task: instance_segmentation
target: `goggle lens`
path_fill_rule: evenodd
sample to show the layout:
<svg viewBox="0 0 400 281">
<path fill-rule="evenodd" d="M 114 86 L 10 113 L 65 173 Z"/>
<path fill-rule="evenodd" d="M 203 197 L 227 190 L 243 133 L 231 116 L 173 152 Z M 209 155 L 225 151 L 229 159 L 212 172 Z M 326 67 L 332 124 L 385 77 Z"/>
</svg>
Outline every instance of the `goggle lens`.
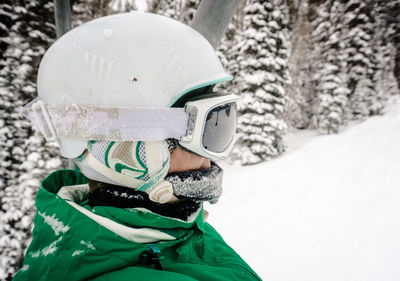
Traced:
<svg viewBox="0 0 400 281">
<path fill-rule="evenodd" d="M 202 139 L 202 144 L 204 148 L 212 152 L 220 153 L 225 151 L 228 147 L 232 141 L 236 132 L 237 112 L 236 103 L 231 103 L 213 108 L 207 115 Z"/>
</svg>

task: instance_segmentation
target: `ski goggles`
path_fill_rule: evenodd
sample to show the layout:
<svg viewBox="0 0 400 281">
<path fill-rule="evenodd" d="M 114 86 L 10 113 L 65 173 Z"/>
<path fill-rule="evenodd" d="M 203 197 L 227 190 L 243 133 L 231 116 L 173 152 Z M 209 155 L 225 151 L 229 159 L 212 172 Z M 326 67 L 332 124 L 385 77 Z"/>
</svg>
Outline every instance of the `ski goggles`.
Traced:
<svg viewBox="0 0 400 281">
<path fill-rule="evenodd" d="M 180 138 L 179 144 L 185 148 L 207 158 L 214 159 L 222 159 L 226 158 L 233 148 L 236 133 L 237 115 L 237 110 L 236 103 L 238 96 L 231 94 L 230 95 L 209 97 L 194 101 L 190 101 L 185 104 L 185 111 L 190 114 L 187 133 L 186 136 Z"/>
<path fill-rule="evenodd" d="M 104 140 L 120 142 L 129 141 L 157 141 L 172 138 L 178 139 L 180 145 L 197 154 L 213 160 L 225 159 L 234 145 L 236 128 L 237 114 L 236 103 L 238 96 L 231 94 L 220 96 L 208 96 L 204 98 L 187 102 L 184 108 L 154 108 L 120 107 L 89 105 L 46 105 L 43 101 L 36 99 L 24 107 L 23 114 L 33 123 L 35 128 L 42 133 L 47 140 L 59 142 L 61 148 L 69 143 L 72 147 L 76 141 Z M 79 155 L 84 151 L 76 151 L 70 154 Z"/>
</svg>

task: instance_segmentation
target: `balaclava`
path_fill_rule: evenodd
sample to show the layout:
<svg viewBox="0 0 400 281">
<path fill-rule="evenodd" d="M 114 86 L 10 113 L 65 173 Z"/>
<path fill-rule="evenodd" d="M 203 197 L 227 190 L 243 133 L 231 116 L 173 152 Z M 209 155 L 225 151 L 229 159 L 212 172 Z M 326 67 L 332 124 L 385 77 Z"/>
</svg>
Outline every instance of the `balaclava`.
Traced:
<svg viewBox="0 0 400 281">
<path fill-rule="evenodd" d="M 120 143 L 108 141 L 90 141 L 84 154 L 74 160 L 75 163 L 88 180 L 91 191 L 89 195 L 89 204 L 93 206 L 100 205 L 113 206 L 123 208 L 132 208 L 143 207 L 161 215 L 178 218 L 184 220 L 199 208 L 200 202 L 207 201 L 215 204 L 222 193 L 222 180 L 223 170 L 213 162 L 210 169 L 170 173 L 168 176 L 170 154 L 177 145 L 176 140 L 169 139 L 164 141 L 152 142 L 126 142 Z M 173 202 L 168 195 L 169 192 L 180 200 Z"/>
</svg>

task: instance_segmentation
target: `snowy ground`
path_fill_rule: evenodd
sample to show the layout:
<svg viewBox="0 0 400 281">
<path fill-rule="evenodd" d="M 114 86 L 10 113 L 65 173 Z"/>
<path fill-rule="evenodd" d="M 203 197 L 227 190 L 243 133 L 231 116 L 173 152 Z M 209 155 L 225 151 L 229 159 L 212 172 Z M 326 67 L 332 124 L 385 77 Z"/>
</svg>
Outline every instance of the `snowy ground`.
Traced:
<svg viewBox="0 0 400 281">
<path fill-rule="evenodd" d="M 318 281 L 339 281 L 400 280 L 400 101 L 396 100 L 388 109 L 385 115 L 369 119 L 362 123 L 354 124 L 339 135 L 317 136 L 313 132 L 297 134 L 288 138 L 290 149 L 286 155 L 270 162 L 250 167 L 225 166 L 224 193 L 217 205 L 206 207 L 210 212 L 209 221 L 222 235 L 227 242 L 250 264 L 263 280 Z"/>
</svg>

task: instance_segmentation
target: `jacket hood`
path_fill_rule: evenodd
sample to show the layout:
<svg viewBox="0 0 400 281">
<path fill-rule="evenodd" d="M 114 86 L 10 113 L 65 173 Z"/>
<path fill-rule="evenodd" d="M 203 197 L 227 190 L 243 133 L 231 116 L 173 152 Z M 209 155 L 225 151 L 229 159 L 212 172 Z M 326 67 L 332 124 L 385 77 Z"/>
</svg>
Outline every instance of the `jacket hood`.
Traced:
<svg viewBox="0 0 400 281">
<path fill-rule="evenodd" d="M 41 184 L 36 199 L 37 212 L 34 221 L 33 240 L 27 251 L 24 263 L 15 280 L 84 280 L 100 274 L 138 263 L 140 259 L 140 254 L 148 249 L 147 244 L 136 242 L 149 236 L 152 244 L 156 244 L 158 248 L 163 249 L 184 241 L 195 235 L 202 236 L 203 228 L 202 210 L 190 221 L 184 221 L 160 216 L 144 209 L 122 209 L 102 206 L 91 209 L 86 203 L 86 194 L 82 192 L 74 197 L 75 202 L 63 199 L 57 193 L 65 186 L 81 186 L 86 184 L 86 179 L 79 171 L 69 170 L 59 170 L 49 175 Z M 95 215 L 109 220 L 115 224 L 113 228 L 101 224 L 87 214 Z M 128 237 L 112 231 L 120 228 L 126 228 L 134 231 Z M 159 237 L 166 239 L 154 241 L 154 229 Z"/>
<path fill-rule="evenodd" d="M 98 206 L 91 208 L 87 203 L 87 192 L 86 179 L 80 172 L 72 170 L 60 170 L 50 174 L 41 184 L 36 199 L 37 212 L 34 221 L 33 239 L 27 251 L 22 268 L 15 276 L 13 281 L 25 280 L 46 281 L 71 281 L 90 280 L 94 281 L 123 280 L 144 280 L 148 281 L 171 280 L 212 280 L 216 281 L 251 280 L 260 280 L 251 268 L 225 243 L 217 232 L 207 223 L 203 223 L 203 211 L 201 207 L 197 213 L 186 221 L 161 216 L 144 209 L 123 209 L 112 207 Z M 156 270 L 153 263 L 148 264 L 150 254 L 150 261 L 154 262 L 154 250 L 157 255 L 157 262 L 161 262 L 165 270 Z"/>
</svg>

